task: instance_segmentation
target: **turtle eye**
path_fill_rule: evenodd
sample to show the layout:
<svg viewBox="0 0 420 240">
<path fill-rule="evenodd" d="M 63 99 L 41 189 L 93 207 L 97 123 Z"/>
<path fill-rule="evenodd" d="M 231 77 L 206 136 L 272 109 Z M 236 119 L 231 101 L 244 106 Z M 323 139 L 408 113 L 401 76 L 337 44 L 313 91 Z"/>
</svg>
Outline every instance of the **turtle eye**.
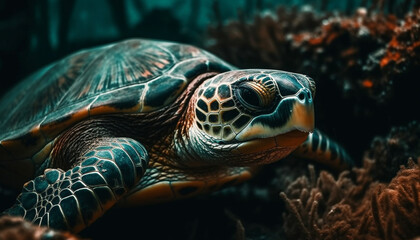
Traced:
<svg viewBox="0 0 420 240">
<path fill-rule="evenodd" d="M 264 108 L 270 106 L 275 98 L 275 91 L 261 83 L 254 81 L 247 81 L 241 83 L 238 87 L 239 99 L 245 106 L 251 109 L 259 109 Z"/>
</svg>

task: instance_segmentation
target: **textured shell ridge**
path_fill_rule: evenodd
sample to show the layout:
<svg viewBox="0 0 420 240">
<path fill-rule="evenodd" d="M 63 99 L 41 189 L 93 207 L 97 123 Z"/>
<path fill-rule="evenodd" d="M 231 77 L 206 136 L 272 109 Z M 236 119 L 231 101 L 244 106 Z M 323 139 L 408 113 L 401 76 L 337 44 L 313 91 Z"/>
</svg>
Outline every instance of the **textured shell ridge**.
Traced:
<svg viewBox="0 0 420 240">
<path fill-rule="evenodd" d="M 2 119 L 0 139 L 4 139 L 16 132 L 23 132 L 23 128 L 31 128 L 37 125 L 51 112 L 56 108 L 58 103 L 72 85 L 74 81 L 71 76 L 81 70 L 78 61 L 82 58 L 87 58 L 85 51 L 81 51 L 55 63 L 51 64 L 31 75 L 14 88 L 10 93 L 5 95 L 1 101 L 1 105 L 0 114 L 8 117 Z M 65 66 L 73 64 L 71 69 Z M 87 54 L 91 55 L 93 50 Z"/>
<path fill-rule="evenodd" d="M 10 152 L 29 150 L 26 155 L 13 158 L 29 157 L 53 139 L 61 132 L 77 122 L 95 115 L 154 111 L 171 102 L 184 90 L 191 76 L 209 71 L 227 71 L 234 68 L 208 52 L 192 46 L 168 42 L 133 39 L 121 42 L 79 51 L 45 67 L 26 78 L 0 100 L 0 113 L 4 117 L 0 124 L 0 146 Z"/>
</svg>

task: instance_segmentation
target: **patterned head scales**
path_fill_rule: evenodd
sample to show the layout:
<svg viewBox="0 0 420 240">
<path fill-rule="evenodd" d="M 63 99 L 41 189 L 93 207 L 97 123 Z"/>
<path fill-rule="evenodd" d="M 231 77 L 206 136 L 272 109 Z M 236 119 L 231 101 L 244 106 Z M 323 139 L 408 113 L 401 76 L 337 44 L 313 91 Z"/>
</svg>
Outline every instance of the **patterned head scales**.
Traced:
<svg viewBox="0 0 420 240">
<path fill-rule="evenodd" d="M 196 127 L 203 131 L 214 139 L 225 142 L 234 141 L 245 141 L 253 139 L 271 137 L 297 129 L 306 132 L 312 131 L 314 123 L 314 117 L 312 97 L 315 91 L 314 81 L 304 75 L 272 70 L 247 70 L 238 70 L 220 74 L 204 83 L 196 92 L 195 115 L 195 120 Z"/>
</svg>

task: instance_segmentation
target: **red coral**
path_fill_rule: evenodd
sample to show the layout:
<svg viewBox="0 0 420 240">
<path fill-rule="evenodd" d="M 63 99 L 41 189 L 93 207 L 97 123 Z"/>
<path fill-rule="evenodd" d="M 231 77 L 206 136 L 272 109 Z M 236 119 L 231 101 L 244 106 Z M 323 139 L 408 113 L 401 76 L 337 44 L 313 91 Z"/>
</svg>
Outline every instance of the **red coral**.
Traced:
<svg viewBox="0 0 420 240">
<path fill-rule="evenodd" d="M 392 181 L 388 184 L 372 181 L 371 173 L 374 169 L 375 163 L 366 159 L 364 168 L 354 170 L 358 180 L 354 184 L 349 177 L 349 172 L 343 172 L 336 181 L 330 173 L 322 171 L 315 183 L 314 179 L 310 181 L 304 176 L 296 180 L 281 196 L 286 203 L 289 213 L 284 215 L 285 220 L 284 227 L 286 235 L 291 239 L 409 239 L 420 235 L 420 200 L 419 196 L 420 190 L 420 166 L 412 161 L 407 168 L 403 167 Z M 315 173 L 310 167 L 310 172 Z"/>
<path fill-rule="evenodd" d="M 411 162 L 410 168 L 403 168 L 391 182 L 389 185 L 381 184 L 376 187 L 370 201 L 365 200 L 365 204 L 370 202 L 368 209 L 368 218 L 365 224 L 365 228 L 369 229 L 369 233 L 366 233 L 366 236 L 375 236 L 381 239 L 410 239 L 420 235 L 420 200 L 419 196 L 420 190 L 420 170 L 418 165 Z"/>
<path fill-rule="evenodd" d="M 404 23 L 400 26 L 394 29 L 395 33 L 392 38 L 387 47 L 386 52 L 380 61 L 381 68 L 386 68 L 388 67 L 396 69 L 389 69 L 388 72 L 401 72 L 406 70 L 400 65 L 408 64 L 406 62 L 409 58 L 415 62 L 409 64 L 419 65 L 420 61 L 418 58 L 414 58 L 420 54 L 420 9 L 418 9 L 414 12 L 413 12 L 406 17 Z M 392 62 L 395 66 L 389 66 Z M 401 66 L 397 69 L 396 66 Z"/>
<path fill-rule="evenodd" d="M 405 126 L 396 127 L 392 128 L 386 137 L 376 137 L 372 142 L 371 147 L 366 153 L 363 166 L 359 168 L 354 168 L 352 172 L 346 171 L 340 174 L 336 180 L 329 172 L 321 171 L 318 178 L 315 177 L 315 171 L 313 167 L 309 167 L 309 177 L 302 176 L 289 185 L 285 192 L 280 193 L 289 212 L 284 215 L 284 229 L 287 236 L 294 239 L 304 238 L 309 239 L 409 239 L 420 235 L 420 166 L 415 163 L 415 159 L 420 160 L 420 124 L 414 121 Z"/>
</svg>

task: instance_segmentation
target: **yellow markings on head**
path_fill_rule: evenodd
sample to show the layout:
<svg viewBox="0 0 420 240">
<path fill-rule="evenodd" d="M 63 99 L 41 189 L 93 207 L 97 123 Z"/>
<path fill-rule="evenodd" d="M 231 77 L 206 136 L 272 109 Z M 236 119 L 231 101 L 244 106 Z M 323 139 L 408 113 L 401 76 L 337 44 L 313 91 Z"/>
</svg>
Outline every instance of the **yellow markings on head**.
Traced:
<svg viewBox="0 0 420 240">
<path fill-rule="evenodd" d="M 290 110 L 292 114 L 289 119 L 284 125 L 278 127 L 274 127 L 267 126 L 262 123 L 256 122 L 258 123 L 253 122 L 242 130 L 235 138 L 240 141 L 244 141 L 255 138 L 265 138 L 283 134 L 292 131 L 296 129 L 304 132 L 308 132 L 313 131 L 314 127 L 314 109 L 312 104 L 308 106 L 297 101 L 293 105 L 292 109 Z"/>
<path fill-rule="evenodd" d="M 264 126 L 261 124 L 255 124 L 250 127 L 246 127 L 236 138 L 238 139 L 236 140 L 244 140 L 249 139 L 255 136 L 263 136 L 269 133 L 273 134 L 272 133 L 271 128 L 269 130 L 268 127 Z"/>
<path fill-rule="evenodd" d="M 290 118 L 285 125 L 281 127 L 282 131 L 288 130 L 289 131 L 293 129 L 297 129 L 305 132 L 309 132 L 313 131 L 315 123 L 314 116 L 314 109 L 313 105 L 308 106 L 304 105 L 299 102 L 294 102 L 292 110 L 292 114 Z M 279 131 L 276 129 L 272 129 L 272 131 Z"/>
<path fill-rule="evenodd" d="M 314 109 L 313 105 L 307 106 L 300 104 L 297 101 L 293 106 L 293 112 L 292 116 L 289 121 L 289 123 L 293 124 L 297 129 L 302 129 L 306 131 L 313 131 L 315 122 L 314 117 Z"/>
</svg>

